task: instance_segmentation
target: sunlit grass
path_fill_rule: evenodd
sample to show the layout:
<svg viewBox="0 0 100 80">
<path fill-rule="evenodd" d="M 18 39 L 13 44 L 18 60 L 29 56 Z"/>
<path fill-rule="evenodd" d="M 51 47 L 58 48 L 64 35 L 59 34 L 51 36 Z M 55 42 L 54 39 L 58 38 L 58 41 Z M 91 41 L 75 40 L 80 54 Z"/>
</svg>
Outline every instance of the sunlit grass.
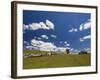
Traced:
<svg viewBox="0 0 100 80">
<path fill-rule="evenodd" d="M 60 55 L 46 56 L 35 57 L 29 58 L 23 58 L 23 68 L 26 69 L 42 68 L 48 68 L 63 67 L 70 67 L 81 66 L 79 67 L 84 66 L 90 66 L 91 65 L 90 62 L 91 64 L 90 58 L 90 54 L 85 54 L 77 55 L 64 54 Z M 29 54 L 39 52 L 41 51 L 24 51 L 24 54 Z"/>
</svg>

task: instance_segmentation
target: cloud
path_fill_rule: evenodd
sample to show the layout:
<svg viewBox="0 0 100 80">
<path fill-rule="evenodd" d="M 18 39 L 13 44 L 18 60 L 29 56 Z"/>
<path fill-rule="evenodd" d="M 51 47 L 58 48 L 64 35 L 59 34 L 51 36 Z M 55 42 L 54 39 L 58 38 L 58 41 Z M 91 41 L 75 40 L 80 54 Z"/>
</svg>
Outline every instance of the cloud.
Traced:
<svg viewBox="0 0 100 80">
<path fill-rule="evenodd" d="M 66 50 L 66 49 L 70 49 L 68 46 L 68 43 L 65 42 L 67 45 L 66 47 L 57 47 L 54 43 L 42 41 L 40 40 L 33 39 L 31 40 L 29 45 L 24 45 L 24 49 L 32 50 L 36 50 L 49 51 L 55 51 L 60 52 L 58 51 L 63 52 L 67 51 Z M 24 41 L 25 44 L 29 42 L 25 41 Z"/>
<path fill-rule="evenodd" d="M 67 44 L 67 41 L 63 42 L 66 44 Z"/>
<path fill-rule="evenodd" d="M 33 48 L 33 46 L 26 46 L 25 48 L 29 50 L 32 50 Z"/>
<path fill-rule="evenodd" d="M 27 41 L 24 41 L 24 44 L 27 44 Z"/>
<path fill-rule="evenodd" d="M 80 31 L 91 28 L 91 22 L 89 18 L 87 21 L 81 24 L 79 29 Z"/>
<path fill-rule="evenodd" d="M 39 37 L 36 38 L 39 40 L 41 40 L 41 38 Z"/>
<path fill-rule="evenodd" d="M 29 29 L 29 25 L 25 25 L 24 23 L 23 28 L 25 30 Z"/>
<path fill-rule="evenodd" d="M 32 50 L 39 50 L 39 47 L 35 47 L 35 46 L 30 45 L 28 46 L 27 46 L 23 49 Z"/>
<path fill-rule="evenodd" d="M 63 46 L 70 46 L 70 45 L 66 40 L 64 43 L 65 45 Z"/>
<path fill-rule="evenodd" d="M 80 51 L 78 49 L 70 48 L 70 54 L 74 55 L 75 53 L 75 55 L 79 53 Z"/>
<path fill-rule="evenodd" d="M 41 40 L 41 37 L 38 37 L 34 36 L 34 39 Z"/>
<path fill-rule="evenodd" d="M 85 51 L 89 53 L 91 53 L 91 49 L 89 48 L 84 48 Z"/>
<path fill-rule="evenodd" d="M 76 28 L 72 28 L 67 32 L 77 32 L 78 30 Z"/>
<path fill-rule="evenodd" d="M 33 24 L 29 24 L 29 29 L 32 30 L 37 30 L 42 28 L 40 24 L 41 23 L 31 23 Z"/>
<path fill-rule="evenodd" d="M 64 42 L 61 41 L 58 43 L 62 44 Z"/>
<path fill-rule="evenodd" d="M 41 35 L 42 38 L 47 39 L 48 39 L 48 36 L 46 35 Z"/>
<path fill-rule="evenodd" d="M 90 39 L 92 37 L 89 35 L 85 36 L 82 38 L 85 40 L 86 39 Z"/>
<path fill-rule="evenodd" d="M 66 50 L 66 48 L 64 47 L 57 47 L 55 50 L 55 51 L 60 52 L 65 52 Z"/>
<path fill-rule="evenodd" d="M 61 51 L 59 52 L 65 52 L 67 48 L 68 49 L 71 49 L 68 47 L 58 47 L 52 43 L 50 42 L 46 42 L 39 40 L 32 39 L 31 41 L 31 45 L 34 46 L 31 48 L 36 49 L 46 51 L 59 51 L 57 52 Z"/>
<path fill-rule="evenodd" d="M 26 25 L 24 23 L 23 28 L 25 30 L 35 30 L 42 29 L 47 30 L 54 29 L 54 25 L 50 20 L 46 20 L 46 23 L 42 22 L 36 23 L 37 22 L 30 23 L 32 24 Z"/>
<path fill-rule="evenodd" d="M 46 20 L 46 24 L 50 29 L 54 29 L 54 25 L 50 20 Z"/>
<path fill-rule="evenodd" d="M 33 45 L 32 47 L 28 41 L 24 41 L 23 44 L 23 49 L 33 50 L 31 49 L 33 49 Z"/>
<path fill-rule="evenodd" d="M 38 40 L 32 39 L 31 41 L 31 45 L 38 48 L 39 50 L 50 51 L 51 51 L 57 47 L 54 45 L 54 44 L 50 42 L 46 42 Z"/>
<path fill-rule="evenodd" d="M 40 40 L 32 39 L 30 42 L 32 43 L 29 45 L 27 45 L 23 48 L 26 49 L 31 50 L 35 50 L 48 51 L 54 51 L 59 53 L 60 52 L 66 52 L 66 49 L 72 49 L 68 47 L 58 47 L 52 43 L 50 42 L 45 42 Z M 26 43 L 26 42 L 25 41 L 25 43 Z"/>
<path fill-rule="evenodd" d="M 82 42 L 87 39 L 90 39 L 91 37 L 92 36 L 89 35 L 85 36 L 81 38 L 80 39 L 81 43 Z"/>
<path fill-rule="evenodd" d="M 57 36 L 52 34 L 51 36 L 52 38 L 56 38 Z"/>
<path fill-rule="evenodd" d="M 70 46 L 70 44 L 66 44 L 63 46 Z"/>
<path fill-rule="evenodd" d="M 80 38 L 80 41 L 83 42 L 85 40 L 82 38 Z"/>
<path fill-rule="evenodd" d="M 25 41 L 24 42 L 23 41 L 24 45 L 29 45 L 29 42 Z"/>
</svg>

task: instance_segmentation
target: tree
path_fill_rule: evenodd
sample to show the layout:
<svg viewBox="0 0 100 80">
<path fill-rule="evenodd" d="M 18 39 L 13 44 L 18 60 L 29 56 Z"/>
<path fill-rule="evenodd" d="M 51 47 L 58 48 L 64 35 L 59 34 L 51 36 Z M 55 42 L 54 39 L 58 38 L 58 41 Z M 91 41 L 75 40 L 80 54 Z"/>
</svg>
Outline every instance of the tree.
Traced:
<svg viewBox="0 0 100 80">
<path fill-rule="evenodd" d="M 79 54 L 89 54 L 85 51 L 80 51 Z"/>
<path fill-rule="evenodd" d="M 66 49 L 66 53 L 69 54 L 70 53 L 69 49 Z"/>
</svg>

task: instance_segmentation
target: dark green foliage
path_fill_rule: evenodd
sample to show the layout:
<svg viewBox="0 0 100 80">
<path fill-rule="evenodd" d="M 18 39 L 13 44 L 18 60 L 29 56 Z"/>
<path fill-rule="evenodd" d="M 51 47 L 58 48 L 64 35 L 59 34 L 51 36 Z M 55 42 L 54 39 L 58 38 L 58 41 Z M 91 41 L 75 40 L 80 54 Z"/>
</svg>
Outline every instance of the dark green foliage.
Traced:
<svg viewBox="0 0 100 80">
<path fill-rule="evenodd" d="M 66 49 L 66 53 L 69 54 L 70 53 L 69 49 Z"/>
<path fill-rule="evenodd" d="M 79 54 L 88 54 L 88 52 L 84 51 L 80 51 Z"/>
</svg>

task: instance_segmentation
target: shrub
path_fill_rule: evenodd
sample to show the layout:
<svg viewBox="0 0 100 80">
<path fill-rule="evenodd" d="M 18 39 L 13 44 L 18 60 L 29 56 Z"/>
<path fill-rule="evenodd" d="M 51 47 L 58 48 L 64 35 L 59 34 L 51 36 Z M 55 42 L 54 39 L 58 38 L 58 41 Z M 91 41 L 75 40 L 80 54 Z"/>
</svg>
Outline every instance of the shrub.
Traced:
<svg viewBox="0 0 100 80">
<path fill-rule="evenodd" d="M 84 51 L 80 51 L 79 54 L 88 54 L 88 52 Z"/>
</svg>

